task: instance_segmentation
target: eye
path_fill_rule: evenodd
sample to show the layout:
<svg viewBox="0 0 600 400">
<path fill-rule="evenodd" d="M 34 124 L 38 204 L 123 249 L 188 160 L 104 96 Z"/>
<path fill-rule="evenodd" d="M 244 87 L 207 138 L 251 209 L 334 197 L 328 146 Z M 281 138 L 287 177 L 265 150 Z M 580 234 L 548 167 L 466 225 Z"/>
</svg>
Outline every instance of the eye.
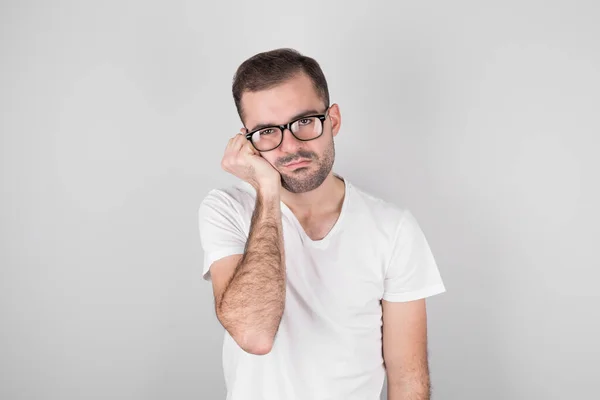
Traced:
<svg viewBox="0 0 600 400">
<path fill-rule="evenodd" d="M 271 128 L 266 128 L 268 129 L 261 130 L 260 133 L 259 131 L 260 135 L 268 135 L 273 133 L 274 131 L 275 130 Z"/>
<path fill-rule="evenodd" d="M 312 122 L 312 118 L 303 118 L 305 119 L 301 119 L 298 121 L 300 125 L 307 125 L 311 123 Z"/>
</svg>

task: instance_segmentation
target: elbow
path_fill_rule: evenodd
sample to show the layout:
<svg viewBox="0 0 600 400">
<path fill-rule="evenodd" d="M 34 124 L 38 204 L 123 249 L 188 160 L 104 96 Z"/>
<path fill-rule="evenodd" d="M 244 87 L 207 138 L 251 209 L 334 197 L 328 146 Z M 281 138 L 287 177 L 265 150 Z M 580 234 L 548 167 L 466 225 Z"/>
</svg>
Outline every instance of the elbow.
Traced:
<svg viewBox="0 0 600 400">
<path fill-rule="evenodd" d="M 246 352 L 250 354 L 257 355 L 265 355 L 271 352 L 273 345 L 273 338 L 266 335 L 257 335 L 247 334 L 245 335 L 233 336 L 234 339 L 239 346 Z"/>
<path fill-rule="evenodd" d="M 229 323 L 232 319 L 224 317 L 222 313 L 217 313 L 217 316 L 222 325 L 240 348 L 247 353 L 255 355 L 265 355 L 271 352 L 274 342 L 274 334 L 272 335 L 256 332 L 246 328 L 242 328 Z"/>
</svg>

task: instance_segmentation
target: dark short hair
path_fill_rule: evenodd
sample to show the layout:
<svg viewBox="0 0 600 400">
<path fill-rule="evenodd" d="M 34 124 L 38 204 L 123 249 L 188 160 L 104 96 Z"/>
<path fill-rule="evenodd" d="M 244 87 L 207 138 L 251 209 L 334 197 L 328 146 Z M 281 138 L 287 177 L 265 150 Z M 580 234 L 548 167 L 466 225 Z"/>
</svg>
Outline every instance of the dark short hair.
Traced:
<svg viewBox="0 0 600 400">
<path fill-rule="evenodd" d="M 243 62 L 238 68 L 233 78 L 232 92 L 239 117 L 243 121 L 243 112 L 241 104 L 241 99 L 244 92 L 253 92 L 270 89 L 284 82 L 299 73 L 305 73 L 312 81 L 315 90 L 328 108 L 329 106 L 329 93 L 326 79 L 318 62 L 312 58 L 304 55 L 294 49 L 288 48 L 281 48 L 256 54 Z"/>
</svg>

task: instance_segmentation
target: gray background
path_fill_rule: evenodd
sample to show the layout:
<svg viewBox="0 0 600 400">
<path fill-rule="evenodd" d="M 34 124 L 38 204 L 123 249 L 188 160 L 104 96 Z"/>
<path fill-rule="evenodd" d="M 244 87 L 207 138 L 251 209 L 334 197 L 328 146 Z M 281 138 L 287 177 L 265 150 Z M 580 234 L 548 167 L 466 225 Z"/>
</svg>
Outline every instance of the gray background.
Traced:
<svg viewBox="0 0 600 400">
<path fill-rule="evenodd" d="M 38 399 L 223 399 L 225 394 L 220 354 L 223 331 L 214 316 L 210 284 L 201 280 L 202 253 L 197 234 L 197 206 L 209 189 L 234 182 L 218 165 L 227 140 L 240 129 L 230 92 L 231 77 L 238 64 L 255 52 L 289 45 L 319 60 L 329 80 L 332 100 L 340 105 L 343 121 L 337 143 L 336 171 L 368 191 L 411 209 L 425 230 L 449 292 L 429 300 L 431 369 L 436 399 L 572 399 L 597 397 L 599 340 L 599 212 L 600 6 L 597 1 L 503 1 L 343 2 L 139 1 L 2 1 L 0 11 L 1 191 L 0 204 L 0 399 Z"/>
</svg>

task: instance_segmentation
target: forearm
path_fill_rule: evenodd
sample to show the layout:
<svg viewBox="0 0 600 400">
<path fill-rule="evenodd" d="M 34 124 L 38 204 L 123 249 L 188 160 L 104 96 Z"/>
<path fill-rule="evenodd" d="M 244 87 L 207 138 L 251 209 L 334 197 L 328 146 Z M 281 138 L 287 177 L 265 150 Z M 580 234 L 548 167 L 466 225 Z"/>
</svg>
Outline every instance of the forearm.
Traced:
<svg viewBox="0 0 600 400">
<path fill-rule="evenodd" d="M 425 370 L 393 374 L 388 371 L 387 387 L 388 391 L 388 400 L 430 400 L 430 382 L 429 373 Z"/>
<path fill-rule="evenodd" d="M 244 350 L 255 353 L 264 353 L 269 351 L 278 328 L 284 309 L 286 280 L 284 251 L 279 193 L 258 192 L 249 235 L 244 254 L 218 305 L 219 318 L 224 326 L 232 335 Z"/>
</svg>

